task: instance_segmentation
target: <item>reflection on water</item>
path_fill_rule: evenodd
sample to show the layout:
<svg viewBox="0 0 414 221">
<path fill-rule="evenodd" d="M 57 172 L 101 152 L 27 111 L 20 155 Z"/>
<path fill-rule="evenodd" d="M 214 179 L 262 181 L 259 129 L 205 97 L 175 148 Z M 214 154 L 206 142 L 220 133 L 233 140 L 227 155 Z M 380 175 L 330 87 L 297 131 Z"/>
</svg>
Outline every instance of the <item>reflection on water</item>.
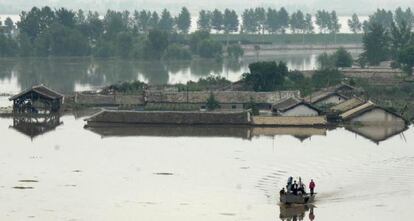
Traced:
<svg viewBox="0 0 414 221">
<path fill-rule="evenodd" d="M 36 137 L 46 133 L 53 130 L 61 124 L 60 118 L 59 114 L 55 114 L 18 114 L 13 117 L 13 125 L 10 127 L 29 137 L 32 139 Z"/>
<path fill-rule="evenodd" d="M 281 205 L 279 206 L 280 210 L 280 214 L 279 216 L 280 220 L 285 221 L 302 221 L 307 220 L 311 221 L 315 220 L 315 206 L 313 205 Z"/>
<path fill-rule="evenodd" d="M 394 125 L 372 126 L 366 125 L 348 125 L 345 127 L 346 129 L 364 137 L 374 142 L 375 143 L 379 144 L 379 142 L 384 141 L 396 135 L 400 135 L 404 140 L 405 138 L 403 132 L 407 130 L 409 128 L 405 125 L 396 124 Z"/>
<path fill-rule="evenodd" d="M 290 135 L 302 141 L 313 136 L 326 136 L 326 128 L 296 127 L 260 127 L 238 126 L 219 126 L 209 125 L 189 126 L 167 125 L 140 125 L 132 126 L 118 125 L 114 126 L 113 124 L 107 125 L 103 124 L 99 127 L 87 128 L 90 130 L 98 134 L 103 137 L 123 137 L 138 136 L 173 137 L 229 137 L 247 139 L 252 139 L 253 137 L 266 136 Z"/>
<path fill-rule="evenodd" d="M 233 81 L 239 80 L 242 74 L 249 71 L 247 65 L 258 60 L 278 60 L 285 61 L 290 69 L 305 70 L 311 70 L 316 68 L 316 57 L 323 51 L 282 51 L 275 55 L 261 55 L 259 58 L 247 56 L 240 60 L 225 59 L 218 62 L 214 60 L 201 59 L 197 59 L 190 61 L 141 61 L 114 59 L 70 58 L 0 58 L 0 93 L 16 93 L 23 88 L 27 88 L 35 84 L 43 83 L 59 91 L 67 93 L 79 90 L 86 90 L 121 81 L 141 80 L 153 84 L 182 83 L 191 80 L 195 81 L 200 78 L 210 75 L 219 75 L 227 78 Z"/>
</svg>

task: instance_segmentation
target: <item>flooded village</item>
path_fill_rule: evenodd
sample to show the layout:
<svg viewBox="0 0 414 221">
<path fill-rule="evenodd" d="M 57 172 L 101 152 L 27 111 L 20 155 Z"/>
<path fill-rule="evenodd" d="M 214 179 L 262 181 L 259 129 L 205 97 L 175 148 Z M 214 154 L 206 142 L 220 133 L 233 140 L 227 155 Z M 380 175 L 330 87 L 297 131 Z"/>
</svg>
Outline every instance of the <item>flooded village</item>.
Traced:
<svg viewBox="0 0 414 221">
<path fill-rule="evenodd" d="M 191 3 L 191 7 L 175 1 L 162 2 L 153 7 L 147 2 L 125 5 L 130 0 L 93 4 L 97 9 L 83 11 L 78 3 L 64 4 L 59 0 L 44 6 L 31 3 L 29 8 L 6 1 L 0 5 L 0 203 L 0 220 L 59 220 L 72 221 L 95 220 L 219 220 L 323 221 L 328 220 L 409 220 L 411 216 L 411 202 L 414 198 L 414 62 L 414 14 L 400 2 L 374 10 L 380 3 L 367 1 L 363 7 L 346 3 L 337 13 L 331 2 L 319 3 L 296 2 L 295 7 L 262 1 L 256 2 L 229 2 Z M 320 10 L 300 11 L 305 3 L 307 8 L 321 7 Z"/>
</svg>

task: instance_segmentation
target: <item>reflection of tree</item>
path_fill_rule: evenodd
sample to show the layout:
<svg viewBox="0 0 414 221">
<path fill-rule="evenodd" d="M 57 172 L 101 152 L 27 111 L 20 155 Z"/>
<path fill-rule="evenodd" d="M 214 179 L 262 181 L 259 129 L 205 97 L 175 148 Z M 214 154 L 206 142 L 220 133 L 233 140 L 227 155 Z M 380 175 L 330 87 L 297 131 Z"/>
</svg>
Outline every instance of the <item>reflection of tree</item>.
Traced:
<svg viewBox="0 0 414 221">
<path fill-rule="evenodd" d="M 225 65 L 224 65 L 228 71 L 235 72 L 240 72 L 241 70 L 242 65 L 243 65 L 242 61 L 241 61 L 237 59 L 226 59 L 225 61 Z"/>
<path fill-rule="evenodd" d="M 191 64 L 191 61 L 187 60 L 183 61 L 167 61 L 165 62 L 166 68 L 167 68 L 169 73 L 176 74 L 180 72 L 184 71 L 184 70 L 189 68 Z"/>
<path fill-rule="evenodd" d="M 140 73 L 142 73 L 149 82 L 147 83 L 152 84 L 164 84 L 168 83 L 169 79 L 169 74 L 164 64 L 160 61 L 149 61 L 147 62 L 140 62 L 136 63 L 136 65 Z"/>
<path fill-rule="evenodd" d="M 207 76 L 211 74 L 221 74 L 223 71 L 223 63 L 222 61 L 218 61 L 211 59 L 198 59 L 192 61 L 190 69 L 191 69 L 191 74 L 196 76 L 203 77 Z"/>
<path fill-rule="evenodd" d="M 12 74 L 12 71 L 16 65 L 16 61 L 13 59 L 6 59 L 0 58 L 0 80 L 2 80 L 6 78 L 10 79 Z"/>
</svg>

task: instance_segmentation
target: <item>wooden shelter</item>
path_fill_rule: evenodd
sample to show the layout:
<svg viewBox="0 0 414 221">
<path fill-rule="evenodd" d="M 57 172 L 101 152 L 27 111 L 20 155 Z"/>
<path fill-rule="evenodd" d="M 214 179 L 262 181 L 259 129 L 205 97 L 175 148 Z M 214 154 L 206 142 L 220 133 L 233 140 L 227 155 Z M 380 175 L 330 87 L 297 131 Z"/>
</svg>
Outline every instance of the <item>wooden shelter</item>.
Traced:
<svg viewBox="0 0 414 221">
<path fill-rule="evenodd" d="M 63 100 L 63 95 L 43 85 L 35 85 L 30 88 L 25 90 L 14 96 L 8 99 L 13 102 L 13 113 L 26 114 L 42 114 L 59 113 Z"/>
</svg>

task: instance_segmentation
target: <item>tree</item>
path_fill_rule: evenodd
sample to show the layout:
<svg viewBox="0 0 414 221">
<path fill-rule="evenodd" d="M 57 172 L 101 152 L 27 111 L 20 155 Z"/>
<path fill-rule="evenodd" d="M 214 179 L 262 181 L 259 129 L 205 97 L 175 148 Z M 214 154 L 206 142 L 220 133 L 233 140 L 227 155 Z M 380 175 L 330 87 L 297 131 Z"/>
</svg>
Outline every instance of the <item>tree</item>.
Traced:
<svg viewBox="0 0 414 221">
<path fill-rule="evenodd" d="M 171 33 L 173 31 L 174 27 L 174 20 L 171 15 L 169 11 L 166 9 L 165 9 L 162 11 L 161 18 L 159 21 L 159 26 L 160 30 L 167 31 L 165 32 Z"/>
<path fill-rule="evenodd" d="M 238 31 L 239 23 L 237 13 L 233 10 L 225 9 L 223 20 L 223 26 L 225 33 L 236 32 Z"/>
<path fill-rule="evenodd" d="M 198 49 L 200 42 L 204 41 L 202 40 L 210 39 L 210 33 L 206 31 L 196 31 L 190 35 L 189 45 L 192 52 L 196 54 L 198 53 Z"/>
<path fill-rule="evenodd" d="M 275 33 L 279 31 L 281 27 L 281 25 L 278 19 L 279 19 L 279 16 L 277 10 L 269 8 L 268 7 L 266 18 L 266 27 L 268 32 L 271 33 Z"/>
<path fill-rule="evenodd" d="M 309 33 L 313 33 L 314 27 L 312 19 L 312 15 L 308 13 L 307 13 L 305 17 L 304 28 L 306 29 L 304 29 L 306 33 L 311 34 Z"/>
<path fill-rule="evenodd" d="M 407 25 L 409 24 L 402 20 L 400 24 L 392 23 L 391 32 L 391 57 L 395 59 L 400 51 L 410 46 L 411 42 L 412 44 L 414 40 L 414 35 L 411 31 L 411 26 Z"/>
<path fill-rule="evenodd" d="M 339 21 L 338 18 L 336 14 L 336 11 L 332 11 L 330 15 L 330 22 L 327 24 L 329 24 L 328 28 L 329 27 L 330 32 L 334 34 L 334 39 L 335 37 L 334 41 L 336 44 L 336 34 L 340 31 L 341 25 L 340 23 L 339 25 Z"/>
<path fill-rule="evenodd" d="M 152 15 L 150 11 L 143 10 L 139 12 L 137 11 L 134 12 L 135 27 L 136 26 L 139 32 L 143 32 L 144 33 L 148 32 L 149 26 L 150 26 L 151 16 Z"/>
<path fill-rule="evenodd" d="M 317 68 L 320 70 L 331 70 L 336 69 L 335 63 L 336 63 L 334 58 L 335 57 L 331 56 L 325 52 L 325 53 L 320 54 L 317 58 L 317 62 L 319 67 Z"/>
<path fill-rule="evenodd" d="M 222 45 L 218 42 L 211 39 L 204 39 L 198 44 L 197 53 L 201 56 L 199 57 L 208 58 L 221 58 L 222 54 Z"/>
<path fill-rule="evenodd" d="M 400 8 L 402 7 L 399 7 L 395 10 L 394 19 L 397 26 L 407 25 L 411 28 L 414 24 L 414 16 L 410 8 L 408 8 L 404 11 Z"/>
<path fill-rule="evenodd" d="M 280 88 L 283 86 L 285 78 L 288 72 L 288 69 L 285 63 L 281 62 L 277 63 L 274 60 L 269 62 L 259 62 L 253 63 L 249 65 L 250 73 L 243 74 L 242 79 L 246 87 L 250 87 L 256 91 L 272 91 Z"/>
<path fill-rule="evenodd" d="M 243 29 L 248 33 L 254 33 L 258 31 L 259 29 L 259 24 L 257 19 L 256 18 L 255 11 L 252 9 L 245 9 L 245 10 L 242 15 L 242 17 Z"/>
<path fill-rule="evenodd" d="M 266 23 L 266 12 L 264 8 L 260 7 L 254 9 L 254 17 L 258 26 L 259 35 L 261 31 L 261 33 L 264 34 L 265 27 Z"/>
<path fill-rule="evenodd" d="M 210 11 L 201 10 L 199 13 L 198 21 L 197 22 L 198 30 L 203 31 L 211 32 L 211 18 L 212 16 Z"/>
<path fill-rule="evenodd" d="M 159 19 L 160 21 L 158 13 L 154 11 L 151 16 L 151 17 L 148 22 L 148 28 L 151 29 L 155 29 L 159 27 Z"/>
<path fill-rule="evenodd" d="M 181 10 L 181 11 L 176 19 L 177 29 L 183 33 L 188 33 L 191 25 L 191 17 L 190 13 L 186 7 L 183 7 Z"/>
<path fill-rule="evenodd" d="M 210 111 L 220 108 L 220 104 L 219 103 L 216 99 L 213 93 L 210 93 L 210 95 L 206 102 L 206 106 L 209 111 Z"/>
<path fill-rule="evenodd" d="M 324 10 L 318 10 L 316 16 L 316 23 L 319 27 L 320 33 L 323 33 L 330 29 L 330 20 L 331 18 L 330 13 Z"/>
<path fill-rule="evenodd" d="M 61 24 L 64 26 L 73 28 L 75 26 L 76 22 L 75 17 L 76 17 L 76 13 L 71 10 L 68 10 L 64 8 L 61 8 L 55 12 L 56 16 L 56 20 Z"/>
<path fill-rule="evenodd" d="M 162 55 L 163 55 L 165 50 L 168 46 L 169 42 L 168 41 L 168 34 L 166 31 L 156 30 L 158 29 L 154 29 L 149 31 L 147 39 L 144 46 L 145 55 L 147 59 L 157 59 L 157 60 L 161 59 Z"/>
<path fill-rule="evenodd" d="M 389 56 L 389 39 L 388 34 L 384 27 L 377 23 L 371 23 L 368 28 L 370 30 L 364 34 L 363 39 L 364 52 L 362 53 L 362 57 L 371 65 L 377 65 L 381 62 L 386 60 Z"/>
<path fill-rule="evenodd" d="M 351 31 L 355 34 L 360 32 L 362 28 L 362 26 L 361 22 L 360 22 L 358 17 L 357 14 L 353 13 L 355 14 L 353 14 L 351 19 L 348 19 L 348 25 Z"/>
<path fill-rule="evenodd" d="M 352 66 L 353 60 L 352 56 L 347 50 L 342 47 L 338 49 L 333 55 L 335 61 L 335 65 L 337 68 L 350 67 Z"/>
<path fill-rule="evenodd" d="M 400 51 L 399 51 L 398 55 L 397 60 L 400 64 L 405 72 L 410 75 L 412 74 L 414 65 L 414 45 L 412 45 L 410 46 L 405 48 Z"/>
<path fill-rule="evenodd" d="M 122 58 L 128 58 L 130 57 L 132 53 L 132 49 L 134 49 L 130 46 L 133 45 L 133 38 L 131 33 L 127 32 L 122 32 L 118 34 L 116 41 L 116 54 Z"/>
<path fill-rule="evenodd" d="M 386 31 L 390 31 L 393 21 L 393 14 L 391 11 L 387 11 L 384 9 L 377 9 L 377 10 L 373 15 L 369 16 L 369 23 L 372 24 L 376 23 L 377 24 L 381 25 L 385 30 Z"/>
<path fill-rule="evenodd" d="M 296 33 L 297 30 L 303 33 L 304 33 L 305 26 L 305 22 L 304 13 L 303 15 L 302 11 L 298 10 L 298 11 L 292 14 L 290 20 L 290 26 L 293 33 Z"/>
<path fill-rule="evenodd" d="M 14 23 L 10 17 L 7 17 L 4 23 L 4 32 L 8 35 L 10 36 L 14 31 L 15 30 L 15 26 Z M 0 26 L 1 28 L 1 23 Z"/>
<path fill-rule="evenodd" d="M 289 15 L 285 8 L 284 7 L 280 8 L 280 9 L 278 13 L 278 20 L 280 24 L 281 29 L 281 33 L 285 33 L 285 29 L 289 27 Z"/>
<path fill-rule="evenodd" d="M 212 28 L 216 30 L 216 32 L 221 32 L 219 31 L 223 30 L 223 22 L 224 18 L 222 12 L 217 9 L 215 9 L 212 14 L 211 23 Z"/>
</svg>

